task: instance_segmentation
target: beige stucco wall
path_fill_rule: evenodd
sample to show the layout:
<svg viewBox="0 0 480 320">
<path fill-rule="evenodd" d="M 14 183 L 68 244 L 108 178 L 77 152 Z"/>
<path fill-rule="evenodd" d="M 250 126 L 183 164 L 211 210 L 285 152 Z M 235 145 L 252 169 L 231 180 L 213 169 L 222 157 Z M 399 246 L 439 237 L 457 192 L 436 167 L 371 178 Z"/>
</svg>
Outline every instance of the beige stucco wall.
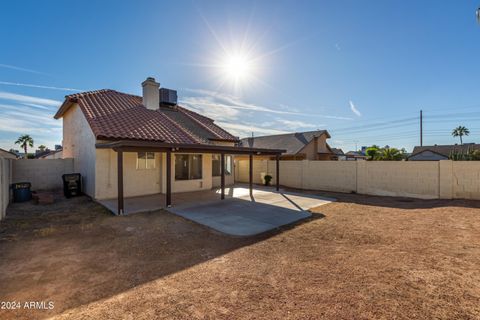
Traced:
<svg viewBox="0 0 480 320">
<path fill-rule="evenodd" d="M 155 153 L 155 169 L 137 169 L 137 154 L 133 152 L 124 152 L 123 157 L 123 164 L 124 196 L 128 197 L 161 193 L 162 191 L 162 177 L 161 173 L 162 163 L 162 153 Z M 117 182 L 117 153 L 110 149 L 96 149 L 96 160 L 95 175 L 96 179 L 95 198 L 99 200 L 106 199 L 116 198 L 118 185 Z"/>
<path fill-rule="evenodd" d="M 451 189 L 453 198 L 472 199 L 480 200 L 480 163 L 477 161 L 444 161 L 451 163 L 452 173 L 452 187 Z"/>
<path fill-rule="evenodd" d="M 6 158 L 0 157 L 0 221 L 6 216 L 6 209 L 9 203 L 10 197 L 10 193 L 9 189 L 11 182 L 11 173 L 12 161 L 16 161 Z"/>
<path fill-rule="evenodd" d="M 124 196 L 128 197 L 161 193 L 165 193 L 166 187 L 166 153 L 155 153 L 156 164 L 155 169 L 142 169 L 140 170 L 136 168 L 136 153 L 129 152 L 125 152 L 123 165 L 124 175 Z M 96 170 L 96 189 L 95 198 L 99 200 L 117 198 L 117 154 L 114 150 L 100 149 L 96 149 L 96 156 L 97 161 Z M 175 154 L 172 154 L 172 161 L 171 165 L 172 175 L 172 192 L 187 192 L 192 191 L 207 190 L 220 184 L 219 177 L 212 178 L 212 154 L 202 154 L 202 179 L 177 181 L 174 179 L 175 175 Z M 234 174 L 230 176 L 226 176 L 226 185 L 234 184 Z"/>
<path fill-rule="evenodd" d="M 30 182 L 32 185 L 32 190 L 54 190 L 63 188 L 63 184 L 62 175 L 66 173 L 72 173 L 74 170 L 74 159 L 68 158 L 70 159 L 24 159 L 12 160 L 12 183 L 23 182 Z"/>
<path fill-rule="evenodd" d="M 313 139 L 298 152 L 300 154 L 305 154 L 305 159 L 308 160 L 317 160 L 319 156 L 318 153 L 330 153 L 330 152 L 327 147 L 327 141 L 326 143 L 327 138 L 325 134 L 322 134 L 317 140 L 317 148 L 315 148 L 315 139 Z"/>
<path fill-rule="evenodd" d="M 357 193 L 366 194 L 390 196 L 400 196 L 429 199 L 430 198 L 438 198 L 439 194 L 439 162 L 383 161 L 356 161 L 358 177 L 357 182 Z"/>
<path fill-rule="evenodd" d="M 95 174 L 96 170 L 95 166 L 96 160 L 96 151 L 95 147 L 96 139 L 86 119 L 78 105 L 74 104 L 63 116 L 63 145 L 62 158 L 75 158 L 73 171 L 82 175 L 83 187 L 83 192 L 92 197 L 95 197 Z"/>
<path fill-rule="evenodd" d="M 422 162 L 396 161 L 311 161 L 305 160 L 303 161 L 280 161 L 280 184 L 285 186 L 302 189 L 347 192 L 356 192 L 362 194 L 389 196 L 401 196 L 428 199 L 440 198 L 445 199 L 480 199 L 480 161 L 426 161 Z M 254 183 L 261 183 L 261 172 L 267 172 L 275 178 L 275 161 L 254 160 Z M 236 181 L 243 182 L 248 182 L 248 160 L 236 160 Z"/>
</svg>

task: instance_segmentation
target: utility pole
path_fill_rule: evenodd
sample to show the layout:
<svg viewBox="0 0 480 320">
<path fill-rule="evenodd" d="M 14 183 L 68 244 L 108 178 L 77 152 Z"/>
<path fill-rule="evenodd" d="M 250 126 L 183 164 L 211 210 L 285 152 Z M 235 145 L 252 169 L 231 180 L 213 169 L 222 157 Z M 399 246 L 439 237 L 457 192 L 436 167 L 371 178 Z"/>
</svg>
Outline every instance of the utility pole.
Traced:
<svg viewBox="0 0 480 320">
<path fill-rule="evenodd" d="M 423 146 L 423 112 L 424 111 L 420 110 L 420 146 Z"/>
</svg>

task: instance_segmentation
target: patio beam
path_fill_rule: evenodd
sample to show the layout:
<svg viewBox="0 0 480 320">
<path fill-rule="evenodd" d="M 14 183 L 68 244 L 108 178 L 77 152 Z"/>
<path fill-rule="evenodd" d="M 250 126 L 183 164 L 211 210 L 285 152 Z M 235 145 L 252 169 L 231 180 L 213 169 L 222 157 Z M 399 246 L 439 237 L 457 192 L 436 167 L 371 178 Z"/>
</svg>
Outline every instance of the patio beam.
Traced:
<svg viewBox="0 0 480 320">
<path fill-rule="evenodd" d="M 166 207 L 171 207 L 171 152 L 172 151 L 168 150 L 166 152 Z"/>
<path fill-rule="evenodd" d="M 123 215 L 124 211 L 124 195 L 123 174 L 123 151 L 119 150 L 117 150 L 117 179 L 118 185 L 117 198 L 118 202 L 117 207 L 117 211 L 118 215 Z"/>
<path fill-rule="evenodd" d="M 280 158 L 280 155 L 277 154 L 276 157 L 276 191 L 279 191 L 279 179 L 280 181 L 279 177 L 280 173 L 279 165 L 280 161 L 279 162 Z"/>
<path fill-rule="evenodd" d="M 249 154 L 249 191 L 251 198 L 253 195 L 253 154 Z"/>
<path fill-rule="evenodd" d="M 224 200 L 225 196 L 225 154 L 223 153 L 221 153 L 221 199 Z"/>
</svg>

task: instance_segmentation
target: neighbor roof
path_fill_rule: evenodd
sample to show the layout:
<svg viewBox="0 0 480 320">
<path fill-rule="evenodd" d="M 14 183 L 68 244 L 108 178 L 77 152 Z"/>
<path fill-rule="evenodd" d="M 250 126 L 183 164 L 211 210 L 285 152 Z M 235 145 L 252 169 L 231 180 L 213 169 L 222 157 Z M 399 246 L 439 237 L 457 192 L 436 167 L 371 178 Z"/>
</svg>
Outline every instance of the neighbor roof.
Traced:
<svg viewBox="0 0 480 320">
<path fill-rule="evenodd" d="M 215 124 L 213 120 L 179 106 L 162 106 L 157 110 L 150 110 L 142 105 L 142 97 L 107 89 L 92 91 L 69 95 L 56 114 L 55 119 L 60 119 L 74 103 L 78 103 L 92 130 L 97 139 L 108 140 L 131 140 L 154 141 L 170 143 L 201 144 L 213 144 L 213 141 L 226 141 L 237 142 L 237 138 Z"/>
<path fill-rule="evenodd" d="M 342 149 L 340 148 L 331 148 L 333 147 L 330 148 L 332 152 L 336 155 L 344 155 L 344 153 Z"/>
<path fill-rule="evenodd" d="M 17 154 L 14 153 L 3 149 L 1 147 L 0 150 L 0 157 L 3 154 L 5 156 L 7 155 L 11 157 L 12 158 L 16 158 L 18 157 Z"/>
<path fill-rule="evenodd" d="M 326 134 L 329 139 L 330 137 L 329 133 L 325 130 L 315 130 L 317 131 L 300 132 L 266 136 L 254 137 L 247 138 L 241 139 L 241 146 L 245 147 L 256 148 L 265 148 L 282 149 L 286 149 L 286 155 L 293 155 L 299 152 L 316 136 L 318 137 L 324 134 Z"/>
<path fill-rule="evenodd" d="M 429 151 L 448 157 L 450 156 L 452 152 L 466 153 L 470 150 L 480 150 L 480 144 L 468 143 L 470 144 L 456 145 L 445 145 L 423 146 L 415 146 L 412 153 L 410 157 L 414 156 L 425 151 Z"/>
</svg>

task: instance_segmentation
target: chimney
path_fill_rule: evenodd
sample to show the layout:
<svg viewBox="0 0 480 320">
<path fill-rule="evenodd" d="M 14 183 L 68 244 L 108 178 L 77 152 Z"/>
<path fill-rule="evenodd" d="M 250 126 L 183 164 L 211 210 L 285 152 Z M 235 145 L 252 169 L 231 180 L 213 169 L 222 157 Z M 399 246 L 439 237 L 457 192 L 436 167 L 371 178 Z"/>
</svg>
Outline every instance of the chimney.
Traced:
<svg viewBox="0 0 480 320">
<path fill-rule="evenodd" d="M 156 82 L 154 78 L 152 77 L 148 77 L 143 83 L 142 81 L 143 95 L 143 104 L 147 109 L 154 110 L 158 110 L 159 108 L 159 90 L 160 84 Z"/>
</svg>

